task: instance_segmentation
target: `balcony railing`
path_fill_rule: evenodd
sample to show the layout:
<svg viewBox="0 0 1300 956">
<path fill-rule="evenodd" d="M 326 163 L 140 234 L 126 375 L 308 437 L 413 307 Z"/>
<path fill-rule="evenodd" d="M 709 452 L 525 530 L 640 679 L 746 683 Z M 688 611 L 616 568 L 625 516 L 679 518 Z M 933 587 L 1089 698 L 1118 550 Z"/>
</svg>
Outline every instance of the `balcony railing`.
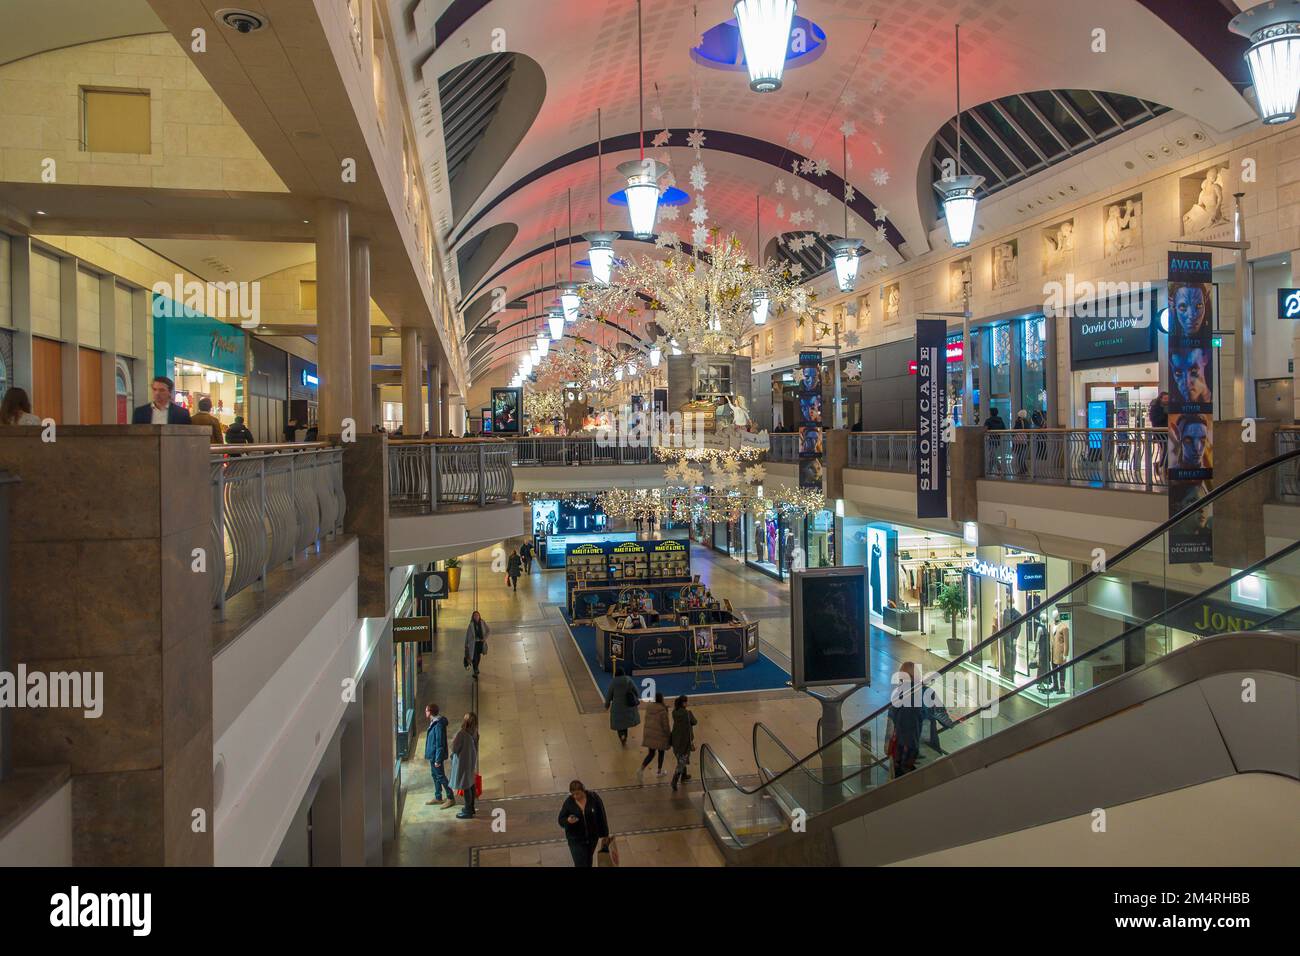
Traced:
<svg viewBox="0 0 1300 956">
<path fill-rule="evenodd" d="M 1281 464 L 1278 469 L 1276 493 L 1278 500 L 1294 504 L 1300 504 L 1300 460 L 1291 460 Z M 1276 434 L 1276 454 L 1281 455 L 1300 448 L 1300 428 L 1291 426 L 1279 428 Z"/>
<path fill-rule="evenodd" d="M 767 461 L 793 463 L 799 461 L 799 444 L 800 436 L 796 433 L 769 433 L 769 449 L 767 455 Z"/>
<path fill-rule="evenodd" d="M 654 464 L 657 460 L 648 442 L 641 444 L 630 444 L 602 442 L 594 437 L 550 437 L 525 436 L 510 440 L 516 466 L 588 465 L 593 464 Z"/>
<path fill-rule="evenodd" d="M 1162 429 L 1031 429 L 988 431 L 984 437 L 984 477 L 1001 480 L 1084 485 L 1098 487 L 1163 492 L 1166 486 L 1165 459 L 1167 452 L 1167 432 Z"/>
<path fill-rule="evenodd" d="M 414 440 L 393 442 L 389 446 L 389 488 L 390 504 L 393 508 L 431 513 L 451 505 L 485 505 L 511 502 L 513 494 L 513 476 L 511 468 L 514 442 L 502 440 L 453 441 L 449 440 Z"/>
<path fill-rule="evenodd" d="M 227 600 L 250 586 L 264 587 L 268 573 L 296 559 L 297 555 L 342 531 L 346 505 L 343 489 L 342 448 L 323 444 L 213 446 L 210 465 L 213 500 L 210 558 L 214 606 L 223 618 Z"/>
<path fill-rule="evenodd" d="M 858 469 L 907 473 L 915 473 L 917 455 L 916 433 L 911 431 L 849 433 L 847 467 Z"/>
</svg>

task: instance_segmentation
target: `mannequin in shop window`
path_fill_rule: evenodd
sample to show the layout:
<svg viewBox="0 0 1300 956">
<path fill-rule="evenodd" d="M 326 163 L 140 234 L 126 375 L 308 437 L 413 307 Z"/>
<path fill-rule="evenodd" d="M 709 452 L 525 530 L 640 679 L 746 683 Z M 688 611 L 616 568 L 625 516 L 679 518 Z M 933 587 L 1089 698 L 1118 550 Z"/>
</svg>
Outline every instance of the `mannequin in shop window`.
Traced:
<svg viewBox="0 0 1300 956">
<path fill-rule="evenodd" d="M 1001 639 L 1002 650 L 1000 668 L 1001 677 L 1013 680 L 1016 669 L 1017 651 L 1017 640 L 1021 630 L 1021 625 L 1017 622 L 1021 614 L 1009 603 L 1002 611 L 1001 626 L 1006 628 Z"/>
<path fill-rule="evenodd" d="M 1041 692 L 1046 692 L 1050 685 L 1046 676 L 1052 666 L 1051 641 L 1046 614 L 1038 614 L 1035 618 L 1034 628 L 1035 650 L 1039 682 L 1037 689 Z"/>
<path fill-rule="evenodd" d="M 872 610 L 878 617 L 882 612 L 882 592 L 881 563 L 883 558 L 881 549 L 877 543 L 873 542 L 871 546 L 870 561 L 869 582 L 872 606 Z"/>
<path fill-rule="evenodd" d="M 1053 625 L 1051 634 L 1052 656 L 1053 667 L 1061 667 L 1068 659 L 1070 640 L 1070 626 L 1068 622 L 1060 618 L 1059 612 L 1054 609 L 1052 613 L 1053 619 Z M 1057 693 L 1065 693 L 1065 675 L 1063 670 L 1052 675 L 1051 690 Z"/>
</svg>

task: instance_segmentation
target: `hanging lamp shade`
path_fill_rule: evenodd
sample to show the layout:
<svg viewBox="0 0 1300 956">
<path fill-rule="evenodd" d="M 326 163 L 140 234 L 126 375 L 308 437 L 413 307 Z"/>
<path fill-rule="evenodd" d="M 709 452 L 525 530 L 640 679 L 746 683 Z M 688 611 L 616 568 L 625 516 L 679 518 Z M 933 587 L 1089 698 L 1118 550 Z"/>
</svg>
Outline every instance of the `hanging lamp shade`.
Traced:
<svg viewBox="0 0 1300 956">
<path fill-rule="evenodd" d="M 1296 117 L 1298 97 L 1300 93 L 1300 0 L 1276 0 L 1243 11 L 1231 20 L 1229 26 L 1232 31 L 1249 39 L 1252 43 L 1245 54 L 1255 92 L 1257 110 L 1263 123 L 1273 125 L 1288 122 Z"/>
<path fill-rule="evenodd" d="M 756 289 L 752 295 L 751 317 L 754 325 L 763 325 L 767 322 L 770 306 L 770 297 L 768 291 L 761 289 Z"/>
<path fill-rule="evenodd" d="M 608 285 L 611 279 L 615 256 L 613 242 L 620 235 L 615 232 L 591 232 L 584 234 L 583 238 L 589 242 L 589 249 L 588 258 L 593 277 L 600 285 Z"/>
<path fill-rule="evenodd" d="M 977 203 L 976 192 L 985 179 L 978 175 L 960 175 L 948 180 L 940 180 L 936 185 L 943 195 L 942 201 L 950 240 L 954 247 L 961 248 L 968 245 L 972 237 Z"/>
<path fill-rule="evenodd" d="M 581 303 L 579 291 L 581 285 L 575 282 L 567 281 L 559 283 L 558 287 L 560 295 L 563 319 L 567 322 L 575 322 L 579 314 Z"/>
<path fill-rule="evenodd" d="M 621 365 L 617 365 L 614 371 L 614 376 L 616 381 L 622 381 L 624 374 L 624 367 Z"/>
<path fill-rule="evenodd" d="M 851 292 L 855 289 L 860 257 L 861 241 L 856 239 L 837 239 L 830 244 L 834 252 L 834 263 L 838 287 L 843 292 Z"/>
<path fill-rule="evenodd" d="M 563 308 L 553 307 L 547 310 L 547 320 L 550 338 L 554 341 L 559 341 L 563 335 L 563 329 L 565 322 L 565 314 Z"/>
<path fill-rule="evenodd" d="M 537 338 L 537 342 L 536 346 L 538 351 L 539 357 L 544 357 L 548 354 L 551 342 L 546 331 L 539 331 Z"/>
<path fill-rule="evenodd" d="M 617 167 L 619 172 L 627 181 L 625 191 L 632 232 L 640 238 L 648 238 L 653 235 L 661 191 L 658 180 L 668 173 L 668 168 L 663 164 L 651 159 L 639 159 L 622 163 Z"/>
<path fill-rule="evenodd" d="M 678 341 L 675 338 L 670 340 L 671 355 L 675 356 L 679 356 L 683 354 L 680 348 Z"/>
<path fill-rule="evenodd" d="M 789 45 L 792 21 L 797 7 L 796 0 L 736 0 L 733 11 L 739 29 L 752 90 L 756 92 L 773 92 L 781 87 L 787 49 Z"/>
<path fill-rule="evenodd" d="M 662 351 L 659 345 L 656 343 L 651 345 L 648 354 L 649 365 L 653 368 L 658 368 L 662 357 Z"/>
</svg>

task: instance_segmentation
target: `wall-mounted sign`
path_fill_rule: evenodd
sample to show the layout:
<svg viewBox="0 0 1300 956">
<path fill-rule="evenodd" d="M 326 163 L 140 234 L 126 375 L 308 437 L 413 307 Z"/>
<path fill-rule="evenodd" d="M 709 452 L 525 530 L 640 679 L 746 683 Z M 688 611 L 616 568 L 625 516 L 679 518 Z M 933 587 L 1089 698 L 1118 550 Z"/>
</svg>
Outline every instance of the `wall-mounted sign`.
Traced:
<svg viewBox="0 0 1300 956">
<path fill-rule="evenodd" d="M 1138 363 L 1152 356 L 1156 349 L 1153 299 L 1120 299 L 1116 308 L 1101 309 L 1101 314 L 1083 314 L 1077 310 L 1069 316 L 1071 344 L 1071 370 L 1094 368 L 1114 364 L 1116 359 L 1124 358 L 1126 364 Z"/>
<path fill-rule="evenodd" d="M 1278 303 L 1277 315 L 1279 319 L 1293 320 L 1300 319 L 1300 289 L 1294 288 L 1280 288 L 1277 293 Z"/>
<path fill-rule="evenodd" d="M 499 434 L 519 434 L 521 430 L 522 406 L 522 388 L 494 388 L 490 390 L 493 432 Z"/>
<path fill-rule="evenodd" d="M 393 624 L 393 639 L 395 643 L 414 642 L 423 642 L 430 639 L 431 618 L 427 616 L 419 617 L 395 618 Z"/>
<path fill-rule="evenodd" d="M 867 593 L 865 567 L 859 566 L 796 571 L 791 576 L 791 606 L 792 686 L 796 689 L 821 685 L 870 683 L 870 652 L 869 629 L 865 625 Z"/>
<path fill-rule="evenodd" d="M 319 377 L 306 369 L 301 370 L 301 381 L 304 386 L 314 388 L 319 386 Z"/>
<path fill-rule="evenodd" d="M 1215 293 L 1210 252 L 1171 252 L 1168 256 L 1168 292 L 1173 320 L 1168 341 L 1168 379 L 1170 383 L 1168 470 L 1168 506 L 1170 518 L 1194 506 L 1208 491 L 1213 472 L 1214 375 L 1211 358 L 1215 333 Z M 1214 559 L 1210 509 L 1195 509 L 1168 534 L 1168 560 L 1173 564 L 1208 562 Z"/>
<path fill-rule="evenodd" d="M 1016 566 L 1017 588 L 1022 591 L 1042 591 L 1046 589 L 1046 564 L 1039 562 L 1025 562 Z"/>
<path fill-rule="evenodd" d="M 947 452 L 944 437 L 944 420 L 947 407 L 947 372 L 945 363 L 940 360 L 946 345 L 946 321 L 942 319 L 918 319 L 916 323 L 916 362 L 918 370 L 916 385 L 916 425 L 917 455 L 916 468 L 917 516 L 925 518 L 943 518 L 948 516 L 947 485 Z"/>
<path fill-rule="evenodd" d="M 959 363 L 963 361 L 964 355 L 964 348 L 961 340 L 946 341 L 945 360 L 946 364 Z M 908 364 L 908 371 L 909 375 L 917 375 L 917 361 L 910 361 Z"/>
<path fill-rule="evenodd" d="M 449 593 L 449 587 L 446 572 L 442 571 L 431 571 L 414 574 L 415 597 L 429 599 L 442 599 L 447 597 Z"/>
<path fill-rule="evenodd" d="M 991 578 L 1005 585 L 1011 585 L 1017 582 L 1017 571 L 1015 566 L 995 564 L 981 560 L 975 560 L 970 567 L 971 572 L 980 576 Z"/>
</svg>

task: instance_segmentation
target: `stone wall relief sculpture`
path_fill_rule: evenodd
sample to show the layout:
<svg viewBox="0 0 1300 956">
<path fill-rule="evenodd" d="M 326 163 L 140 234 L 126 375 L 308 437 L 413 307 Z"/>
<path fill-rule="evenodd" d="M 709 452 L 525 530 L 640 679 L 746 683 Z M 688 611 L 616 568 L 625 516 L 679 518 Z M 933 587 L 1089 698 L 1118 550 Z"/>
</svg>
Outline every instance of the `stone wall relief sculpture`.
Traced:
<svg viewBox="0 0 1300 956">
<path fill-rule="evenodd" d="M 1018 283 L 1018 239 L 1011 239 L 994 245 L 992 251 L 992 289 L 997 290 L 1006 289 Z"/>
<path fill-rule="evenodd" d="M 949 268 L 948 301 L 955 304 L 962 304 L 972 293 L 972 261 L 969 256 L 951 263 Z"/>
<path fill-rule="evenodd" d="M 1142 195 L 1138 194 L 1105 206 L 1105 217 L 1103 229 L 1103 250 L 1105 258 L 1113 258 L 1128 251 L 1140 248 L 1142 242 L 1141 233 Z"/>
<path fill-rule="evenodd" d="M 1229 222 L 1228 209 L 1229 188 L 1227 179 L 1228 167 L 1224 165 L 1209 168 L 1200 173 L 1195 173 L 1180 180 L 1180 201 L 1182 216 L 1182 235 L 1187 236 L 1206 232 Z"/>
<path fill-rule="evenodd" d="M 1075 246 L 1075 219 L 1069 219 L 1047 228 L 1043 233 L 1043 272 L 1048 274 L 1067 269 L 1072 265 Z"/>
<path fill-rule="evenodd" d="M 895 283 L 882 288 L 882 300 L 884 311 L 884 324 L 890 324 L 898 321 L 900 316 L 901 290 L 899 284 Z"/>
</svg>

